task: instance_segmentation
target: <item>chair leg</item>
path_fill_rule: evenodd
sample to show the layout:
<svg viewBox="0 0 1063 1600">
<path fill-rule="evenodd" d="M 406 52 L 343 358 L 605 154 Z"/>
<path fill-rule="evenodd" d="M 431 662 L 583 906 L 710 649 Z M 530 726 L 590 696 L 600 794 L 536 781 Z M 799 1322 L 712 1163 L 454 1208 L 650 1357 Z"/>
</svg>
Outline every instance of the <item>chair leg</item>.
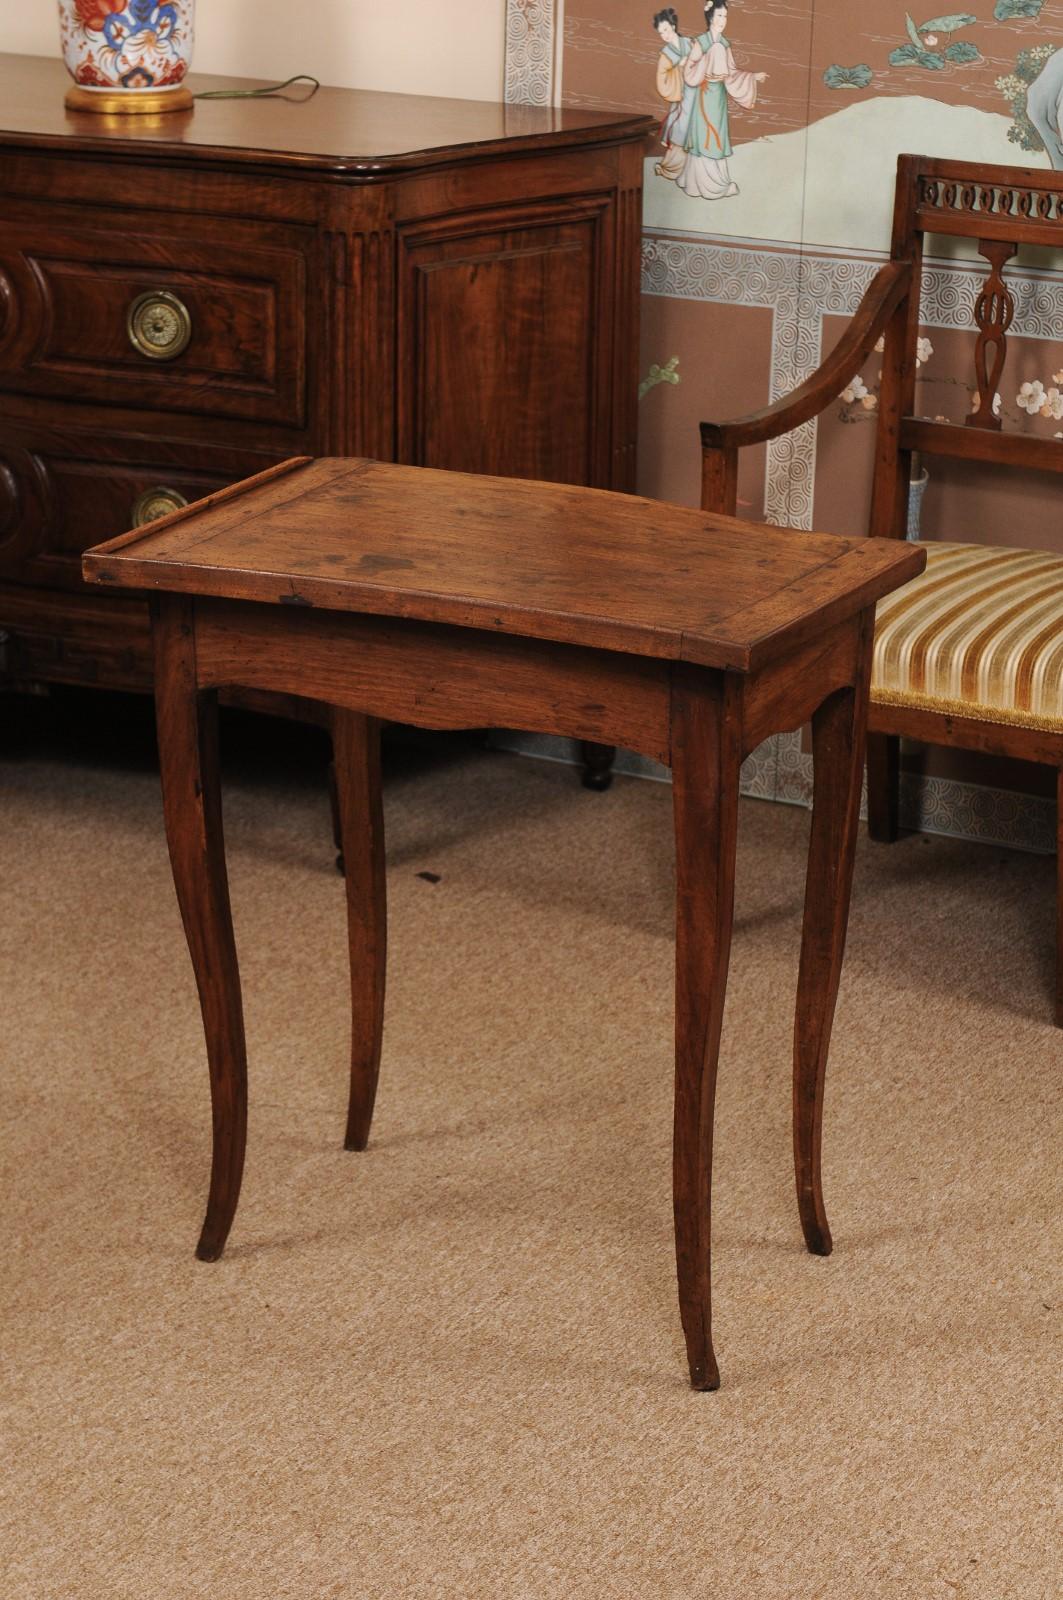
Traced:
<svg viewBox="0 0 1063 1600">
<path fill-rule="evenodd" d="M 1063 1027 L 1063 767 L 1057 772 L 1057 894 L 1055 1023 L 1059 1027 Z"/>
<path fill-rule="evenodd" d="M 891 843 L 897 839 L 899 830 L 899 738 L 893 735 L 870 733 L 867 738 L 868 831 L 871 838 L 879 842 Z"/>
</svg>

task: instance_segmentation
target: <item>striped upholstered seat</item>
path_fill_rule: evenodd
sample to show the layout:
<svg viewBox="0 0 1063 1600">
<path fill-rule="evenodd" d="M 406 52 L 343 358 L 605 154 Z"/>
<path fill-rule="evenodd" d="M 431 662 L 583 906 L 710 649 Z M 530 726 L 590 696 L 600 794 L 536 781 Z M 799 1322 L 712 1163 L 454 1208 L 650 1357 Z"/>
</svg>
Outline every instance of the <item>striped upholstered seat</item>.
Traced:
<svg viewBox="0 0 1063 1600">
<path fill-rule="evenodd" d="M 878 603 L 872 695 L 873 703 L 955 714 L 978 720 L 1063 732 L 1063 556 L 1046 552 L 948 543 L 927 543 L 928 561 L 925 573 Z"/>
</svg>

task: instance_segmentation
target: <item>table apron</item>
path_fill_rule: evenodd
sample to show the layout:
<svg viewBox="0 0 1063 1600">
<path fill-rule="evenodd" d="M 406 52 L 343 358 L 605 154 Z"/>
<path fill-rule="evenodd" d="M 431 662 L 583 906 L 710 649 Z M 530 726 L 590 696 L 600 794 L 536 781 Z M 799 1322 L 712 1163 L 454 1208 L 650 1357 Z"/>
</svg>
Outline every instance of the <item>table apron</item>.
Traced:
<svg viewBox="0 0 1063 1600">
<path fill-rule="evenodd" d="M 408 620 L 249 604 L 197 596 L 190 607 L 195 629 L 196 682 L 200 688 L 240 687 L 299 695 L 392 721 L 436 730 L 498 725 L 622 746 L 669 766 L 671 663 L 571 645 Z"/>
<path fill-rule="evenodd" d="M 752 752 L 768 735 L 794 731 L 808 722 L 815 711 L 834 693 L 854 685 L 867 674 L 862 629 L 863 613 L 858 613 L 778 660 L 745 678 L 742 709 L 744 755 Z"/>
</svg>

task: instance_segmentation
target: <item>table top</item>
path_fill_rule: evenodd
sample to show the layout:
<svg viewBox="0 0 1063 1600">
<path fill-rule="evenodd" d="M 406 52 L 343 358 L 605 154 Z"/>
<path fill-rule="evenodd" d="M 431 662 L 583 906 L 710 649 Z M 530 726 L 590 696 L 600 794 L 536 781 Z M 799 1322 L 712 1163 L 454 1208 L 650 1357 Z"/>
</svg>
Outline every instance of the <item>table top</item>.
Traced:
<svg viewBox="0 0 1063 1600">
<path fill-rule="evenodd" d="M 748 671 L 870 604 L 923 570 L 925 552 L 902 541 L 801 533 L 602 490 L 406 467 L 359 459 L 299 458 L 109 542 L 84 555 L 85 578 L 108 585 L 405 618 Z"/>
<path fill-rule="evenodd" d="M 112 116 L 64 110 L 64 95 L 71 81 L 61 60 L 0 54 L 0 149 L 14 147 L 95 149 L 109 158 L 143 154 L 146 145 L 169 157 L 205 164 L 240 161 L 271 167 L 318 169 L 365 182 L 394 172 L 511 152 L 517 140 L 535 151 L 644 138 L 656 121 L 642 113 L 516 105 L 325 87 L 307 98 L 307 85 L 294 85 L 282 98 L 197 101 L 193 110 L 157 116 Z M 264 81 L 192 74 L 188 80 L 191 91 L 264 87 Z"/>
</svg>

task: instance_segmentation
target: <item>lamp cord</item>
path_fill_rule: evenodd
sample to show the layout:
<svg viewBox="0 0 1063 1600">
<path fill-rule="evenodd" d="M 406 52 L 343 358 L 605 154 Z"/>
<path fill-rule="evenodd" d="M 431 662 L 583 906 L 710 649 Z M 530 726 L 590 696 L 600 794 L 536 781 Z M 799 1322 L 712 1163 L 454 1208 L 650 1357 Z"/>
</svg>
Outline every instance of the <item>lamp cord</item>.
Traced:
<svg viewBox="0 0 1063 1600">
<path fill-rule="evenodd" d="M 296 83 L 307 83 L 312 85 L 309 93 L 293 103 L 301 103 L 313 97 L 321 86 L 319 80 L 308 74 L 299 73 L 282 82 L 253 89 L 220 90 L 199 92 L 193 97 L 198 100 L 283 97 L 281 92 Z"/>
</svg>

